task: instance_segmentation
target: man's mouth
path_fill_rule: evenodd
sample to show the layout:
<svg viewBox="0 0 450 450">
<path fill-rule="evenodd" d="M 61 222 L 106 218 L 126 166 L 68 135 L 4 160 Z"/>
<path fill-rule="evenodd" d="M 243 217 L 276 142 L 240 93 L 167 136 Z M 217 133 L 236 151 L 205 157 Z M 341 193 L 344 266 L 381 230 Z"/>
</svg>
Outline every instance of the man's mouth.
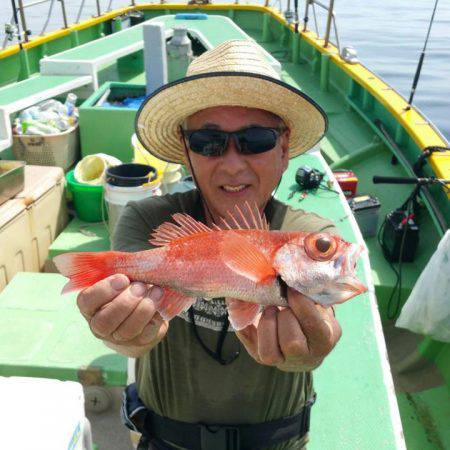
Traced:
<svg viewBox="0 0 450 450">
<path fill-rule="evenodd" d="M 221 189 L 228 193 L 236 193 L 241 192 L 249 186 L 250 185 L 243 184 L 239 184 L 241 185 L 223 185 L 222 184 Z"/>
</svg>

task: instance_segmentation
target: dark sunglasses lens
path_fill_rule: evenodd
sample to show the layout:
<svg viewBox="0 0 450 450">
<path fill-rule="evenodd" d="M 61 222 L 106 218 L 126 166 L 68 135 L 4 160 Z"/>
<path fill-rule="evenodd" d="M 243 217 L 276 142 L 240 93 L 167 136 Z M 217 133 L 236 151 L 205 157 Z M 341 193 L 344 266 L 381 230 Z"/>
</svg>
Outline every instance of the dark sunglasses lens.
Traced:
<svg viewBox="0 0 450 450">
<path fill-rule="evenodd" d="M 242 132 L 239 139 L 242 153 L 249 154 L 253 154 L 262 153 L 270 150 L 274 148 L 276 144 L 278 136 L 277 132 L 273 129 L 259 128 L 255 127 L 253 128 L 248 128 Z"/>
<path fill-rule="evenodd" d="M 221 155 L 224 151 L 225 146 L 226 148 L 227 135 L 219 131 L 215 130 L 210 130 L 206 129 L 204 130 L 198 130 L 191 133 L 189 137 L 189 146 L 191 150 L 199 154 L 206 156 L 216 156 Z"/>
</svg>

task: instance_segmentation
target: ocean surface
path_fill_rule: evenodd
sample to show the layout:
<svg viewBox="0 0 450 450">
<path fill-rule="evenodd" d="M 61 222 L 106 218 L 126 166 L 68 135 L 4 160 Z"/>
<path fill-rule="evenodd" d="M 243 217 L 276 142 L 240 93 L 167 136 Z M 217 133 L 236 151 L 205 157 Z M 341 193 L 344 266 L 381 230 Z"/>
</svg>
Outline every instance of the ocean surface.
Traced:
<svg viewBox="0 0 450 450">
<path fill-rule="evenodd" d="M 408 99 L 421 51 L 422 52 L 435 0 L 337 0 L 334 9 L 341 48 L 350 45 L 356 49 L 360 61 Z M 445 137 L 450 141 L 450 1 L 440 0 L 437 9 L 428 44 L 423 67 L 413 103 L 432 121 Z M 27 9 L 27 26 L 35 35 L 39 34 L 48 18 L 47 31 L 62 27 L 61 3 L 57 0 L 50 0 L 46 3 Z M 96 0 L 65 0 L 69 23 L 96 15 Z M 5 36 L 3 23 L 10 22 L 12 15 L 11 0 L 0 0 L 0 47 L 3 43 Z M 100 0 L 100 7 L 102 12 L 129 4 L 131 0 Z M 326 19 L 324 12 L 316 7 L 319 34 L 324 35 Z M 271 5 L 286 10 L 287 1 L 271 0 Z M 303 17 L 305 9 L 305 0 L 299 2 L 299 17 Z M 314 17 L 310 11 L 309 28 L 315 30 Z M 84 8 L 80 11 L 80 4 L 84 4 Z M 331 40 L 335 42 L 334 33 Z M 25 4 L 32 0 L 24 0 Z"/>
</svg>

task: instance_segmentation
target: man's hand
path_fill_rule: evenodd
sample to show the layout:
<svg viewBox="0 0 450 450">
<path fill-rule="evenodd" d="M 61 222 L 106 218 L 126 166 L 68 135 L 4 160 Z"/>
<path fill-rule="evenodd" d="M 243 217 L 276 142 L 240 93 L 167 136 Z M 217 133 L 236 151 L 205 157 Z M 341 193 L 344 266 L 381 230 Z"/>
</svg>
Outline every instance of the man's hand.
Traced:
<svg viewBox="0 0 450 450">
<path fill-rule="evenodd" d="M 119 352 L 131 357 L 139 357 L 155 346 L 166 334 L 168 327 L 168 322 L 162 319 L 158 312 L 156 312 L 153 300 L 157 300 L 161 297 L 163 292 L 161 288 L 140 283 L 131 283 L 125 275 L 117 274 L 104 279 L 79 293 L 77 303 L 81 313 L 88 322 L 92 333 L 97 337 L 105 341 L 108 346 Z"/>
<path fill-rule="evenodd" d="M 250 325 L 236 334 L 251 356 L 258 362 L 262 364 L 275 366 L 282 370 L 289 371 L 309 371 L 319 366 L 326 355 L 330 353 L 340 338 L 342 332 L 339 324 L 335 319 L 332 308 L 326 308 L 316 304 L 306 296 L 289 288 L 288 293 L 288 301 L 290 308 L 279 308 L 274 306 L 266 307 L 257 325 Z"/>
</svg>

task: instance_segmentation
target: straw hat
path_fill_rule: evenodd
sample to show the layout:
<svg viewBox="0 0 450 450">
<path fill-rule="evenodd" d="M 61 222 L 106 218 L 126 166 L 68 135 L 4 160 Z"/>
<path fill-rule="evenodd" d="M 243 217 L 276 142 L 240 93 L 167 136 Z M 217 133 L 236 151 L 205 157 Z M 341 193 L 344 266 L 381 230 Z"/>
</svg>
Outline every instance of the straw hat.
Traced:
<svg viewBox="0 0 450 450">
<path fill-rule="evenodd" d="M 136 116 L 136 133 L 139 140 L 146 149 L 158 158 L 175 163 L 184 163 L 184 150 L 179 138 L 179 127 L 187 117 L 203 109 L 220 106 L 240 106 L 267 110 L 279 116 L 291 130 L 290 139 L 290 157 L 296 156 L 312 148 L 323 136 L 327 128 L 327 119 L 323 110 L 309 97 L 299 90 L 280 80 L 279 75 L 268 62 L 259 45 L 252 41 L 230 40 L 204 53 L 193 61 L 189 66 L 186 77 L 163 86 L 151 94 L 142 105 Z"/>
</svg>

